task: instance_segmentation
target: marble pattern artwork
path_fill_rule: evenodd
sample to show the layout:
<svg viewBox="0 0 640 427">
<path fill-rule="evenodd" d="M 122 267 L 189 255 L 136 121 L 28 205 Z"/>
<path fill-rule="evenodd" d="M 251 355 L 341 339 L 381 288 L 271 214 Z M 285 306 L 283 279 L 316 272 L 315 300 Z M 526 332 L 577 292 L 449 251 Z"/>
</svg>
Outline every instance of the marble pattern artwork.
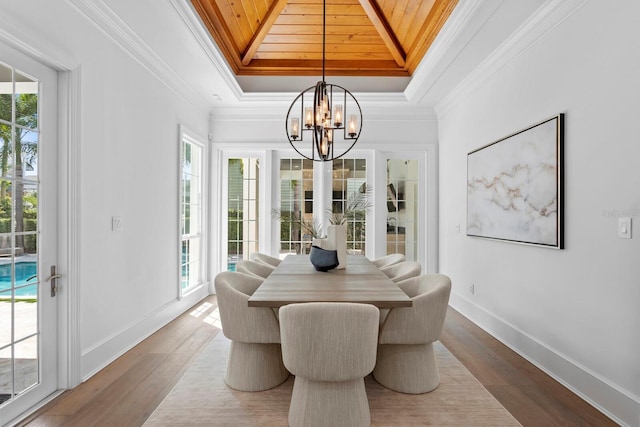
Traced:
<svg viewBox="0 0 640 427">
<path fill-rule="evenodd" d="M 560 145 L 559 122 L 562 116 L 558 116 L 472 152 L 468 154 L 467 165 L 467 235 L 485 237 L 510 241 L 559 247 L 560 238 L 559 205 L 559 153 Z"/>
</svg>

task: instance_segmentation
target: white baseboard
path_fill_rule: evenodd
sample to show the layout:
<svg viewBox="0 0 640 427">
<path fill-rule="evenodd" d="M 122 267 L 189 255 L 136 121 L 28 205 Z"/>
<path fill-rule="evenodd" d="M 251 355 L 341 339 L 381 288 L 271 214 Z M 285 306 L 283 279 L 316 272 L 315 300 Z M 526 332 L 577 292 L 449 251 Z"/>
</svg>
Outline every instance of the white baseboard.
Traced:
<svg viewBox="0 0 640 427">
<path fill-rule="evenodd" d="M 609 383 L 565 356 L 541 343 L 519 330 L 502 319 L 498 318 L 459 294 L 451 293 L 450 305 L 459 312 L 514 351 L 559 382 L 603 413 L 622 426 L 636 427 L 640 425 L 640 399 Z"/>
<path fill-rule="evenodd" d="M 81 360 L 81 377 L 83 382 L 90 378 L 109 364 L 184 312 L 198 302 L 209 295 L 208 286 L 203 286 L 199 289 L 190 293 L 179 300 L 175 299 L 161 307 L 151 314 L 82 353 Z"/>
</svg>

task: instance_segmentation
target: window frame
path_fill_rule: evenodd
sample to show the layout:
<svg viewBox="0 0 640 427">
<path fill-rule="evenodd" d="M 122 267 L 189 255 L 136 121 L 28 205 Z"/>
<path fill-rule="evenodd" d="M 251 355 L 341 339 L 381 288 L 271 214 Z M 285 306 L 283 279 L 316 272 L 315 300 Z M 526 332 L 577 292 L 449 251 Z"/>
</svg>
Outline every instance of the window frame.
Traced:
<svg viewBox="0 0 640 427">
<path fill-rule="evenodd" d="M 216 272 L 226 271 L 229 256 L 228 249 L 228 196 L 228 190 L 229 159 L 240 158 L 256 158 L 260 163 L 258 179 L 261 183 L 257 195 L 261 208 L 258 213 L 257 220 L 259 224 L 258 243 L 258 252 L 268 252 L 267 243 L 271 241 L 271 220 L 270 216 L 271 208 L 271 197 L 267 191 L 267 187 L 272 184 L 271 180 L 266 171 L 271 168 L 271 159 L 266 150 L 225 149 L 219 151 L 218 160 L 216 164 L 221 171 L 220 180 L 217 187 L 217 193 L 213 200 L 219 200 L 216 222 L 218 226 L 218 237 L 219 246 L 214 247 L 214 255 L 217 251 L 217 256 L 212 262 Z"/>
<path fill-rule="evenodd" d="M 204 286 L 208 286 L 208 251 L 209 247 L 208 218 L 208 196 L 209 192 L 208 165 L 209 152 L 207 141 L 181 124 L 179 130 L 179 136 L 178 199 L 178 278 L 177 283 L 179 300 Z M 200 229 L 198 233 L 187 235 L 183 234 L 184 220 L 183 212 L 184 204 L 184 168 L 185 142 L 200 148 L 199 201 L 199 215 Z M 182 282 L 183 278 L 182 271 L 183 267 L 182 248 L 186 236 L 186 240 L 192 240 L 196 238 L 200 240 L 200 255 L 199 260 L 200 264 L 198 269 L 199 277 L 197 282 L 183 289 Z"/>
</svg>

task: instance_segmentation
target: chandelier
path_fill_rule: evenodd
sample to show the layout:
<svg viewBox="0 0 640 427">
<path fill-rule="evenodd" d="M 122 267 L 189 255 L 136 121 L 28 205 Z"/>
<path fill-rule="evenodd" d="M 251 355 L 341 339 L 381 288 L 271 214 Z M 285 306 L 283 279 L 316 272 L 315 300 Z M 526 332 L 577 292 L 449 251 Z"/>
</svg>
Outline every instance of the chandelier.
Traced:
<svg viewBox="0 0 640 427">
<path fill-rule="evenodd" d="M 355 144 L 359 138 L 362 127 L 362 112 L 359 104 L 355 97 L 346 89 L 340 86 L 325 83 L 326 7 L 326 0 L 323 0 L 322 74 L 322 80 L 300 93 L 293 101 L 287 113 L 285 125 L 288 139 L 293 148 L 306 159 L 317 161 L 331 161 L 345 155 Z M 305 135 L 311 143 L 304 147 Z M 304 123 L 299 120 L 302 116 Z"/>
</svg>

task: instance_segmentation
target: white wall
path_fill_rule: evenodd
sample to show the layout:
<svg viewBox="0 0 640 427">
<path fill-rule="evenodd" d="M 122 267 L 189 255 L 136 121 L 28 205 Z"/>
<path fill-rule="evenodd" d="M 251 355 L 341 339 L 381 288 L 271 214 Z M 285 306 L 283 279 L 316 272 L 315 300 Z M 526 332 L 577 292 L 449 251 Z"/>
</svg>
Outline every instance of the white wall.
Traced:
<svg viewBox="0 0 640 427">
<path fill-rule="evenodd" d="M 18 2 L 4 2 L 0 19 L 4 39 L 13 39 L 57 64 L 79 75 L 79 151 L 79 176 L 70 177 L 80 185 L 78 212 L 79 220 L 75 225 L 79 236 L 78 258 L 69 261 L 78 267 L 79 318 L 80 376 L 86 378 L 204 296 L 207 290 L 178 301 L 179 250 L 178 245 L 178 125 L 182 124 L 205 137 L 208 133 L 208 107 L 203 108 L 200 100 L 190 100 L 156 76 L 160 74 L 127 52 L 131 48 L 96 27 L 72 2 L 26 0 Z M 121 216 L 123 231 L 111 231 L 111 216 Z M 61 289 L 68 283 L 62 280 Z"/>
<path fill-rule="evenodd" d="M 512 59 L 500 67 L 500 57 L 493 57 L 438 106 L 440 158 L 440 271 L 451 276 L 454 285 L 451 303 L 458 310 L 547 371 L 622 424 L 640 426 L 640 334 L 637 329 L 640 324 L 640 194 L 638 189 L 640 148 L 640 54 L 640 3 L 632 0 L 610 1 L 568 1 L 561 6 L 574 5 L 575 11 L 560 8 L 546 15 L 531 32 L 522 31 L 501 54 Z M 466 211 L 466 153 L 557 114 L 565 112 L 565 250 L 557 250 L 465 237 Z M 618 239 L 616 216 L 633 216 L 635 230 L 632 240 Z M 470 292 L 470 284 L 475 284 L 475 295 Z"/>
</svg>

